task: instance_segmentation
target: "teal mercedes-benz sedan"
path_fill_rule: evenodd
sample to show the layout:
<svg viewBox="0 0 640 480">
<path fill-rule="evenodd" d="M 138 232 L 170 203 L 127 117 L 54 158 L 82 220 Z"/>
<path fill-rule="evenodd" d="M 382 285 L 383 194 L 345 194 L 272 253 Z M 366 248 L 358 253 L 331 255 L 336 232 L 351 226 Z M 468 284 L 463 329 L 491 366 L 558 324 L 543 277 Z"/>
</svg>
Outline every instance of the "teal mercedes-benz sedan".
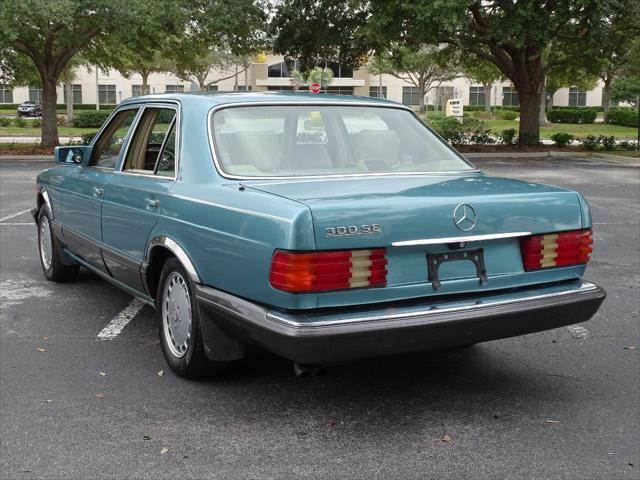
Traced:
<svg viewBox="0 0 640 480">
<path fill-rule="evenodd" d="M 606 292 L 582 278 L 592 250 L 592 224 L 587 202 L 579 193 L 550 186 L 487 176 L 473 166 L 402 105 L 379 99 L 296 93 L 223 93 L 156 95 L 132 98 L 119 105 L 88 146 L 56 148 L 56 166 L 38 175 L 36 206 L 40 259 L 45 276 L 52 281 L 71 281 L 82 266 L 157 309 L 161 344 L 167 362 L 177 374 L 190 378 L 219 373 L 229 362 L 242 358 L 253 343 L 294 361 L 298 374 L 304 375 L 329 362 L 414 351 L 454 347 L 544 330 L 588 320 L 600 307 Z"/>
</svg>

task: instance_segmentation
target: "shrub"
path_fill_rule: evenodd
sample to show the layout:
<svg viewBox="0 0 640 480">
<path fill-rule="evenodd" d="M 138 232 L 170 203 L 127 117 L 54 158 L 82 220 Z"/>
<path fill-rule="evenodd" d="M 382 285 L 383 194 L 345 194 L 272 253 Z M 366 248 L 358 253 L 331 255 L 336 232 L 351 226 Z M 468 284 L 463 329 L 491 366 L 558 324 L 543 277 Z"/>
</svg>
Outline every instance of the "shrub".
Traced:
<svg viewBox="0 0 640 480">
<path fill-rule="evenodd" d="M 606 151 L 613 151 L 616 145 L 616 141 L 614 136 L 604 136 L 600 135 L 599 137 L 599 141 L 600 143 Z"/>
<path fill-rule="evenodd" d="M 504 111 L 499 114 L 499 116 L 503 118 L 502 119 L 511 121 L 516 119 L 518 117 L 518 113 L 514 111 Z"/>
<path fill-rule="evenodd" d="M 607 119 L 608 123 L 631 127 L 638 127 L 638 114 L 636 110 L 632 108 L 626 107 L 612 107 L 609 111 Z"/>
<path fill-rule="evenodd" d="M 618 149 L 622 150 L 631 151 L 636 150 L 636 142 L 622 141 L 617 144 Z"/>
<path fill-rule="evenodd" d="M 565 147 L 571 144 L 574 139 L 574 135 L 564 132 L 558 132 L 551 135 L 551 139 L 554 141 L 554 144 L 560 147 Z"/>
<path fill-rule="evenodd" d="M 66 144 L 71 146 L 76 145 L 89 145 L 95 136 L 97 132 L 91 132 L 83 134 L 82 133 L 80 140 L 71 140 Z"/>
<path fill-rule="evenodd" d="M 14 117 L 13 124 L 17 127 L 26 127 L 27 125 L 27 121 L 24 119 L 20 117 L 16 117 L 15 119 Z"/>
<path fill-rule="evenodd" d="M 41 127 L 42 121 L 41 123 L 41 119 L 35 119 L 30 122 L 30 126 L 36 128 L 37 128 Z"/>
<path fill-rule="evenodd" d="M 504 129 L 499 136 L 499 138 L 500 142 L 507 145 L 511 145 L 517 142 L 517 131 L 514 129 Z"/>
<path fill-rule="evenodd" d="M 465 141 L 464 126 L 459 121 L 454 118 L 448 117 L 438 119 L 434 119 L 432 122 L 432 126 L 436 132 L 448 142 L 452 144 L 463 144 Z"/>
<path fill-rule="evenodd" d="M 4 117 L 0 117 L 0 126 L 5 127 L 9 126 L 11 123 L 11 118 Z"/>
<path fill-rule="evenodd" d="M 555 108 L 547 113 L 548 120 L 553 123 L 569 123 L 573 124 L 588 123 L 592 123 L 595 121 L 597 114 L 597 109 L 576 108 L 574 109 L 557 109 Z"/>
<path fill-rule="evenodd" d="M 587 135 L 582 141 L 582 146 L 587 150 L 592 151 L 596 150 L 598 146 L 600 143 L 600 138 L 593 135 Z"/>
<path fill-rule="evenodd" d="M 104 111 L 85 111 L 81 112 L 74 116 L 72 123 L 73 127 L 84 128 L 97 128 L 101 127 L 105 120 L 107 119 L 111 112 L 109 111 Z"/>
<path fill-rule="evenodd" d="M 491 134 L 491 130 L 487 128 L 479 128 L 472 133 L 469 139 L 469 143 L 474 144 L 494 144 L 496 141 Z"/>
</svg>

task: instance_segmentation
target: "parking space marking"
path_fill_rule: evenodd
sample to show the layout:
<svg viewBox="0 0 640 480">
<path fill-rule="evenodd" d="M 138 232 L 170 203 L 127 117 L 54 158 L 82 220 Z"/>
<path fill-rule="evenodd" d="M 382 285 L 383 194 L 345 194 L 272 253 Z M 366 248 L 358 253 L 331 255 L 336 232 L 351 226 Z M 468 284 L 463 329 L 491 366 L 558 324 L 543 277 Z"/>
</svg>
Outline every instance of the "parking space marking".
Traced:
<svg viewBox="0 0 640 480">
<path fill-rule="evenodd" d="M 31 209 L 27 209 L 23 211 L 22 211 L 9 215 L 0 218 L 0 222 L 2 222 L 26 213 L 29 212 L 30 212 Z"/>
<path fill-rule="evenodd" d="M 126 307 L 115 316 L 103 330 L 98 333 L 97 338 L 104 340 L 113 340 L 119 335 L 129 322 L 135 318 L 135 317 L 141 310 L 144 307 L 145 303 L 137 299 L 133 299 Z"/>
<path fill-rule="evenodd" d="M 33 222 L 8 222 L 4 223 L 0 223 L 0 226 L 23 226 L 28 225 L 35 226 L 35 223 Z"/>
</svg>

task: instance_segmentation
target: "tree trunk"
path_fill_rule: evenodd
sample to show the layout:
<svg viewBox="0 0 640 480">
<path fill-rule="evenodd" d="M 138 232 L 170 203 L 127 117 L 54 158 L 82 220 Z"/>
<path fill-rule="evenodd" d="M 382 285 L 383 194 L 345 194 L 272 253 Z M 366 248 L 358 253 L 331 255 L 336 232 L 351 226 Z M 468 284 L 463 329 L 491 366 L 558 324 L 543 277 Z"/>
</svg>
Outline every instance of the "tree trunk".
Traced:
<svg viewBox="0 0 640 480">
<path fill-rule="evenodd" d="M 43 92 L 42 99 L 42 134 L 41 143 L 42 147 L 53 147 L 59 145 L 59 140 L 57 124 L 56 105 L 57 103 L 56 80 L 49 77 L 42 77 Z"/>
<path fill-rule="evenodd" d="M 546 89 L 543 84 L 542 90 L 540 94 L 539 117 L 539 124 L 541 127 L 547 125 L 546 110 Z"/>
<path fill-rule="evenodd" d="M 71 77 L 69 69 L 67 68 L 64 73 L 65 83 L 64 87 L 66 96 L 66 120 L 69 124 L 73 119 L 74 115 L 73 100 L 73 94 L 71 81 Z"/>
<path fill-rule="evenodd" d="M 539 120 L 541 96 L 537 89 L 533 91 L 529 88 L 522 88 L 518 89 L 516 85 L 518 91 L 520 106 L 519 138 L 518 143 L 521 145 L 532 145 L 540 143 L 540 125 Z"/>
<path fill-rule="evenodd" d="M 555 90 L 553 91 L 547 91 L 548 98 L 547 98 L 545 103 L 546 113 L 548 113 L 553 107 L 554 103 L 554 96 L 556 92 Z"/>
<path fill-rule="evenodd" d="M 487 113 L 491 112 L 491 93 L 492 85 L 490 84 L 485 84 L 484 87 L 484 109 Z"/>
<path fill-rule="evenodd" d="M 418 89 L 420 95 L 419 100 L 419 112 L 422 113 L 426 112 L 425 98 L 426 94 L 426 88 L 425 84 L 419 82 Z"/>
<path fill-rule="evenodd" d="M 604 80 L 604 84 L 602 92 L 602 106 L 604 114 L 603 115 L 603 122 L 608 124 L 608 115 L 611 104 L 611 80 L 612 79 L 608 78 Z"/>
<path fill-rule="evenodd" d="M 142 71 L 144 72 L 140 72 L 142 79 L 142 95 L 145 95 L 150 93 L 148 83 L 148 79 L 150 72 L 146 71 Z"/>
</svg>

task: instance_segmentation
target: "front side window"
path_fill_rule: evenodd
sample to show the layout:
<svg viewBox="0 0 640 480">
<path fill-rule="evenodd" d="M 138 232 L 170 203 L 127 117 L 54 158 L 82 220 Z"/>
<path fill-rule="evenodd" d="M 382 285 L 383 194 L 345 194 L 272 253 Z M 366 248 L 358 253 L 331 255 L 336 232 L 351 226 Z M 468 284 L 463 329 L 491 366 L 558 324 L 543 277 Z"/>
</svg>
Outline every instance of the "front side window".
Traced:
<svg viewBox="0 0 640 480">
<path fill-rule="evenodd" d="M 129 133 L 132 124 L 138 112 L 138 108 L 123 110 L 116 114 L 95 143 L 90 164 L 92 166 L 103 168 L 114 168 L 123 146 Z"/>
<path fill-rule="evenodd" d="M 135 133 L 130 143 L 122 170 L 124 172 L 152 174 L 158 173 L 164 176 L 173 176 L 175 159 L 175 139 L 174 126 L 176 115 L 175 110 L 170 108 L 146 108 L 143 113 L 137 125 Z"/>
<path fill-rule="evenodd" d="M 474 169 L 433 133 L 408 110 L 397 108 L 321 105 L 269 106 L 226 107 L 214 113 L 211 126 L 218 166 L 227 174 L 243 177 L 282 177 L 415 172 L 438 172 Z"/>
</svg>

